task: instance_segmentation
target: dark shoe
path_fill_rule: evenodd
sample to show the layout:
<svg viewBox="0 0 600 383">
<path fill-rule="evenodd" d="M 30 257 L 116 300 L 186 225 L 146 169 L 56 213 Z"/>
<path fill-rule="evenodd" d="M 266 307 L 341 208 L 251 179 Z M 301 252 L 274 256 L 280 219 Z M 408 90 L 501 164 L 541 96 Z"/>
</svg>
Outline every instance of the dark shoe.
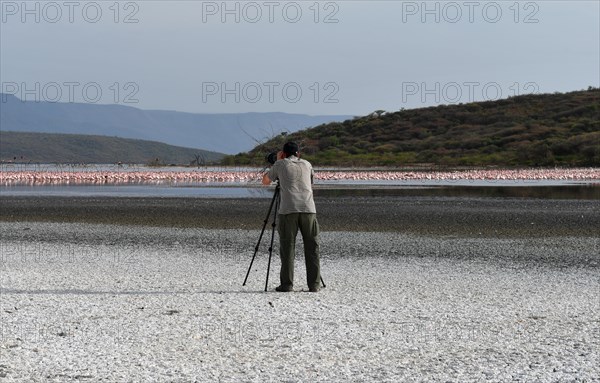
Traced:
<svg viewBox="0 0 600 383">
<path fill-rule="evenodd" d="M 311 287 L 313 288 L 309 288 L 309 292 L 318 292 L 320 291 L 320 287 Z"/>
<path fill-rule="evenodd" d="M 293 286 L 285 286 L 281 285 L 275 288 L 275 290 L 279 292 L 292 292 L 293 290 Z"/>
</svg>

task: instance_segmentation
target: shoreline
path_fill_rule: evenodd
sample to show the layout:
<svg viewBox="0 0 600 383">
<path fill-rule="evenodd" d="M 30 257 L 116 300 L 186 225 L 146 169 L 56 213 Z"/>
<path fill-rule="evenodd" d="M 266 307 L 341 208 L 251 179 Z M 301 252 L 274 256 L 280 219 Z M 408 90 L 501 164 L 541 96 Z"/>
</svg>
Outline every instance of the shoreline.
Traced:
<svg viewBox="0 0 600 383">
<path fill-rule="evenodd" d="M 319 221 L 322 231 L 391 232 L 421 235 L 475 237 L 505 237 L 514 238 L 561 236 L 570 237 L 598 237 L 597 229 L 600 225 L 600 209 L 596 200 L 576 200 L 517 198 L 408 196 L 323 197 L 315 196 Z M 263 198 L 252 198 L 122 197 L 63 197 L 59 196 L 29 197 L 0 196 L 0 222 L 75 222 L 159 227 L 261 230 L 271 200 Z"/>
<path fill-rule="evenodd" d="M 321 268 L 326 287 L 316 294 L 307 292 L 301 242 L 298 238 L 294 293 L 274 293 L 280 264 L 276 234 L 268 291 L 263 293 L 268 254 L 268 235 L 264 236 L 246 286 L 242 286 L 271 199 L 67 197 L 0 197 L 0 238 L 2 245 L 0 284 L 0 320 L 3 325 L 1 374 L 10 381 L 81 380 L 81 376 L 94 381 L 269 381 L 286 374 L 289 381 L 354 381 L 357 377 L 370 381 L 531 381 L 550 382 L 594 379 L 598 375 L 599 315 L 598 289 L 600 212 L 597 201 L 520 198 L 429 197 L 315 197 L 321 232 Z"/>
<path fill-rule="evenodd" d="M 91 223 L 23 222 L 0 222 L 0 239 L 3 243 L 5 252 L 0 266 L 26 266 L 59 263 L 93 263 L 97 257 L 103 254 L 110 257 L 114 249 L 128 249 L 124 252 L 133 254 L 163 250 L 169 252 L 175 249 L 201 257 L 206 254 L 220 254 L 226 256 L 226 261 L 241 265 L 247 265 L 251 259 L 260 234 L 260 228 L 241 229 L 237 228 L 169 227 Z M 321 259 L 324 264 L 344 260 L 396 260 L 421 259 L 430 262 L 463 262 L 467 264 L 481 264 L 510 269 L 560 269 L 600 270 L 600 255 L 595 252 L 599 238 L 590 236 L 500 237 L 443 235 L 374 231 L 322 231 L 320 235 L 320 247 Z M 271 228 L 270 222 L 261 241 L 257 261 L 264 262 L 267 256 Z M 303 263 L 303 246 L 300 233 L 297 236 L 296 262 Z M 279 239 L 275 234 L 273 253 L 274 259 L 278 259 Z M 83 248 L 81 253 L 72 252 L 73 248 Z M 125 257 L 129 261 L 141 261 L 130 256 Z M 17 246 L 11 251 L 7 251 L 12 246 Z M 56 251 L 61 248 L 70 250 Z M 277 279 L 276 270 L 273 278 Z"/>
</svg>

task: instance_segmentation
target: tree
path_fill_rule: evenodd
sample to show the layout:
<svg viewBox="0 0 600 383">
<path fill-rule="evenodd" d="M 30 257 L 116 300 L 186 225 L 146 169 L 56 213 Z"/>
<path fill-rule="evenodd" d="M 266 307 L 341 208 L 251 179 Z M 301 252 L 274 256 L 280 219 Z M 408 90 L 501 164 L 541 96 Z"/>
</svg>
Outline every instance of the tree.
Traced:
<svg viewBox="0 0 600 383">
<path fill-rule="evenodd" d="M 206 165 L 206 158 L 204 154 L 202 153 L 198 153 L 194 155 L 195 158 L 193 162 L 192 160 L 192 165 L 195 163 L 199 169 L 201 165 L 202 166 L 205 167 Z"/>
</svg>

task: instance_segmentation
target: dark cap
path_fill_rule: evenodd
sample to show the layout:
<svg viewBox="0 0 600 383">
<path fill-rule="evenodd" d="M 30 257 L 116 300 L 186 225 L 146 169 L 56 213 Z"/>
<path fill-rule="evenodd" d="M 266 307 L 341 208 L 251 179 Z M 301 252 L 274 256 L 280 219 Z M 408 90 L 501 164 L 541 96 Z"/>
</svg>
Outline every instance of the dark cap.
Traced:
<svg viewBox="0 0 600 383">
<path fill-rule="evenodd" d="M 283 148 L 283 152 L 287 154 L 293 154 L 293 155 L 297 154 L 297 153 L 299 149 L 298 145 L 294 142 L 288 142 L 284 144 Z"/>
</svg>

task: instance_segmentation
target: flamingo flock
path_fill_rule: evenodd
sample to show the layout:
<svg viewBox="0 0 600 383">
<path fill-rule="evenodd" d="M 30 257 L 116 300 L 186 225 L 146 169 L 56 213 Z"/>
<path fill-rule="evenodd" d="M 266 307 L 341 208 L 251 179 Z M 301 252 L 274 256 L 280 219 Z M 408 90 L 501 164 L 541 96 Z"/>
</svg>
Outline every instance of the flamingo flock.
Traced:
<svg viewBox="0 0 600 383">
<path fill-rule="evenodd" d="M 62 185 L 77 184 L 147 184 L 176 183 L 227 184 L 246 184 L 259 183 L 262 178 L 262 172 L 254 170 L 236 171 L 221 170 L 217 171 L 134 171 L 0 171 L 0 185 L 21 185 L 58 184 Z M 570 169 L 511 169 L 441 171 L 315 171 L 315 182 L 342 181 L 417 181 L 430 180 L 439 181 L 484 180 L 490 181 L 511 180 L 517 181 L 521 180 L 600 181 L 600 168 L 574 168 Z"/>
<path fill-rule="evenodd" d="M 486 180 L 490 181 L 497 180 L 551 180 L 574 181 L 600 181 L 600 168 L 578 168 L 574 169 L 517 169 L 513 170 L 505 169 L 484 170 L 482 169 L 474 170 L 452 171 L 421 171 L 399 172 L 388 172 L 384 171 L 376 172 L 323 172 L 317 173 L 317 179 L 326 180 L 361 180 L 369 181 L 373 180 L 396 181 L 420 181 L 427 180 L 448 181 L 471 180 Z"/>
</svg>

